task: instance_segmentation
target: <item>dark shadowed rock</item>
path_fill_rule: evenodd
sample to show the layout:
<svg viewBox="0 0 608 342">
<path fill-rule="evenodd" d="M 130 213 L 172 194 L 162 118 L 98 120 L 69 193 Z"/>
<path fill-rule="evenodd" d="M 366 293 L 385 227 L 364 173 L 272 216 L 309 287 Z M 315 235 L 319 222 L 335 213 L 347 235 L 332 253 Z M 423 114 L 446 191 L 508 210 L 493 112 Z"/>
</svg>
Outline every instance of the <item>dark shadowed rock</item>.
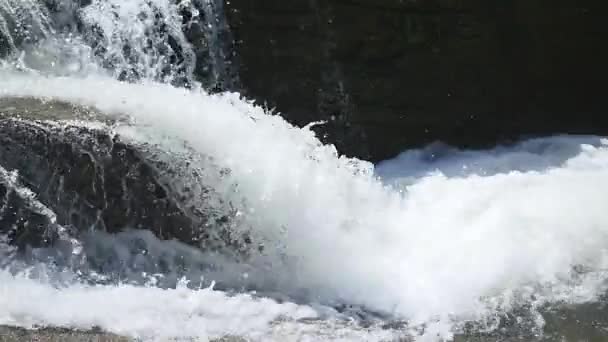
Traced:
<svg viewBox="0 0 608 342">
<path fill-rule="evenodd" d="M 97 330 L 84 331 L 72 329 L 56 328 L 25 329 L 7 326 L 0 326 L 0 342 L 78 342 L 134 342 L 138 340 L 104 332 Z M 246 339 L 239 337 L 228 336 L 209 340 L 212 342 L 245 342 Z M 199 340 L 193 337 L 192 341 Z"/>
<path fill-rule="evenodd" d="M 54 217 L 51 210 L 50 211 L 34 198 L 34 194 L 30 192 L 19 184 L 17 173 L 9 173 L 4 169 L 0 169 L 0 234 L 4 235 L 10 244 L 15 246 L 22 250 L 28 247 L 37 247 L 44 246 L 51 243 L 57 239 L 57 233 L 60 228 L 54 221 Z"/>
<path fill-rule="evenodd" d="M 0 326 L 0 342 L 55 342 L 126 342 L 133 341 L 132 339 L 98 331 L 80 331 L 71 329 L 51 328 L 47 328 L 31 330 L 6 326 Z"/>
<path fill-rule="evenodd" d="M 180 212 L 176 205 L 154 178 L 154 170 L 150 167 L 130 148 L 116 137 L 103 132 L 75 126 L 62 128 L 49 127 L 43 124 L 25 121 L 5 120 L 0 123 L 0 143 L 2 147 L 0 162 L 7 170 L 18 170 L 22 182 L 37 195 L 40 201 L 53 208 L 61 224 L 78 227 L 99 229 L 110 232 L 117 232 L 127 228 L 146 228 L 151 229 L 165 238 L 178 238 L 184 241 L 191 240 L 192 222 Z M 172 232 L 166 227 L 173 227 Z"/>
<path fill-rule="evenodd" d="M 528 135 L 543 135 L 555 133 L 579 133 L 608 134 L 608 108 L 603 93 L 605 80 L 608 76 L 608 45 L 608 28 L 604 22 L 608 2 L 595 0 L 562 0 L 550 2 L 537 0 L 492 1 L 472 0 L 314 0 L 274 1 L 230 0 L 227 11 L 232 32 L 236 40 L 241 81 L 248 95 L 277 108 L 291 121 L 300 125 L 319 120 L 329 121 L 325 126 L 318 126 L 320 134 L 346 154 L 379 160 L 392 156 L 404 149 L 438 140 L 464 147 L 482 147 Z"/>
<path fill-rule="evenodd" d="M 0 34 L 0 58 L 5 56 L 10 52 L 10 48 L 9 39 L 7 35 L 4 35 L 1 31 Z"/>
<path fill-rule="evenodd" d="M 158 157 L 163 152 L 152 146 L 130 144 L 102 123 L 85 125 L 77 122 L 61 121 L 67 119 L 102 117 L 91 110 L 57 102 L 43 102 L 32 99 L 0 99 L 0 208 L 0 225 L 10 233 L 11 242 L 21 247 L 29 245 L 36 247 L 47 245 L 56 239 L 57 226 L 69 232 L 84 232 L 93 230 L 115 233 L 130 229 L 148 229 L 161 239 L 175 239 L 208 250 L 239 244 L 230 234 L 232 211 L 204 182 L 204 173 L 219 175 L 219 171 L 209 162 L 204 170 L 187 167 L 189 160 L 172 161 Z M 192 178 L 197 187 L 190 185 L 185 174 Z"/>
</svg>

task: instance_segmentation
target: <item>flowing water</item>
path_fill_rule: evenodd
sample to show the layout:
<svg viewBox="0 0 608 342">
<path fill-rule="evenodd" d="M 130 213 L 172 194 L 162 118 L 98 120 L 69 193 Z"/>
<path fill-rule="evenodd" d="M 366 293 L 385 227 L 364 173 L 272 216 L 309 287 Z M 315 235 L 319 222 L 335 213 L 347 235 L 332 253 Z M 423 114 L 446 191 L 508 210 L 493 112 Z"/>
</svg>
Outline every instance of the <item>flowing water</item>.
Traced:
<svg viewBox="0 0 608 342">
<path fill-rule="evenodd" d="M 97 0 L 75 11 L 82 31 L 72 31 L 53 26 L 46 7 L 34 1 L 0 0 L 0 41 L 9 45 L 0 72 L 0 97 L 57 100 L 92 109 L 109 119 L 127 118 L 105 128 L 120 133 L 135 144 L 149 144 L 197 168 L 197 155 L 210 156 L 219 167 L 229 170 L 223 177 L 205 180 L 236 211 L 239 221 L 233 228 L 264 247 L 240 263 L 223 259 L 220 270 L 192 270 L 209 259 L 205 252 L 173 241 L 161 241 L 141 230 L 112 235 L 93 231 L 76 239 L 60 228 L 74 255 L 103 246 L 126 259 L 136 257 L 138 265 L 153 264 L 168 255 L 179 255 L 192 272 L 176 272 L 171 264 L 161 272 L 140 271 L 117 280 L 73 266 L 60 268 L 39 258 L 29 262 L 16 260 L 10 247 L 0 237 L 0 324 L 27 327 L 46 326 L 90 329 L 94 327 L 143 340 L 202 340 L 235 335 L 251 341 L 386 341 L 399 340 L 438 341 L 455 339 L 462 341 L 605 341 L 608 337 L 603 298 L 606 292 L 608 257 L 608 141 L 598 137 L 550 137 L 486 151 L 461 151 L 437 144 L 424 149 L 410 151 L 378 165 L 338 156 L 333 146 L 321 144 L 309 128 L 298 128 L 233 93 L 209 94 L 194 81 L 195 49 L 183 34 L 183 9 L 196 14 L 195 1 Z M 54 215 L 21 185 L 15 183 L 15 172 L 0 167 L 0 183 L 7 184 L 52 221 Z M 145 255 L 130 256 L 127 245 L 135 238 L 147 243 Z M 177 79 L 187 80 L 188 88 L 176 87 Z M 193 153 L 183 154 L 184 145 Z"/>
</svg>

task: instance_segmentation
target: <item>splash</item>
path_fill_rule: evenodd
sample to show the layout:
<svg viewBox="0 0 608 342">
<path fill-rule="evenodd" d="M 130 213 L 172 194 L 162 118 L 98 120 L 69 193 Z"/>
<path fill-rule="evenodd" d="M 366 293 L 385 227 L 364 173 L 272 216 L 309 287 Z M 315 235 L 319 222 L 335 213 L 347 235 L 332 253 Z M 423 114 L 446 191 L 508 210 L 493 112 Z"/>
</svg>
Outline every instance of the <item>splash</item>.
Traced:
<svg viewBox="0 0 608 342">
<path fill-rule="evenodd" d="M 12 53 L 0 69 L 0 97 L 33 97 L 91 107 L 111 118 L 129 116 L 114 128 L 136 144 L 151 144 L 195 169 L 203 167 L 193 155 L 209 156 L 226 175 L 203 180 L 238 212 L 239 221 L 235 233 L 248 233 L 256 245 L 264 247 L 241 264 L 223 263 L 220 271 L 187 275 L 225 283 L 222 289 L 174 284 L 162 286 L 158 283 L 96 282 L 64 269 L 41 270 L 35 273 L 0 271 L 0 323 L 23 326 L 46 325 L 86 328 L 98 326 L 110 331 L 147 340 L 206 338 L 237 335 L 257 340 L 383 340 L 398 334 L 411 334 L 422 340 L 449 339 L 472 323 L 480 329 L 496 329 L 507 316 L 523 311 L 536 328 L 543 325 L 542 306 L 595 301 L 606 291 L 608 256 L 608 221 L 603 204 L 608 200 L 608 142 L 598 137 L 563 137 L 542 139 L 490 151 L 468 152 L 437 145 L 418 151 L 409 151 L 377 168 L 365 161 L 340 157 L 333 146 L 323 145 L 309 128 L 299 129 L 232 93 L 210 95 L 195 85 L 190 90 L 169 85 L 190 85 L 199 55 L 183 32 L 186 25 L 200 25 L 200 17 L 215 18 L 219 9 L 208 2 L 146 0 L 127 1 L 97 0 L 77 11 L 85 32 L 56 32 L 44 7 L 34 1 L 0 0 L 0 42 L 6 41 Z M 136 234 L 112 236 L 90 235 L 77 243 L 115 248 L 121 262 L 133 262 L 135 272 L 154 272 L 154 262 L 168 256 L 184 256 L 193 268 L 209 256 Z M 124 239 L 144 240 L 154 253 L 146 259 L 124 253 Z M 219 29 L 202 29 L 207 44 L 221 35 Z M 210 55 L 209 68 L 217 67 L 225 55 Z M 31 204 L 53 217 L 37 199 L 28 195 Z M 10 188 L 26 196 L 29 189 L 13 182 Z M 381 323 L 407 321 L 394 331 Z M 0 169 L 4 184 L 11 180 L 11 170 Z M 181 174 L 184 184 L 194 184 L 201 179 L 189 179 L 186 171 Z M 239 293 L 238 289 L 258 288 L 256 294 Z M 224 75 L 211 73 L 214 83 Z M 184 144 L 195 154 L 183 154 Z"/>
<path fill-rule="evenodd" d="M 13 275 L 0 270 L 0 315 L 3 323 L 30 328 L 40 324 L 74 328 L 89 329 L 94 326 L 112 330 L 113 332 L 147 341 L 179 340 L 184 341 L 200 341 L 227 336 L 238 336 L 252 341 L 283 340 L 374 340 L 391 337 L 387 332 L 372 333 L 335 322 L 315 323 L 319 315 L 310 307 L 288 303 L 280 304 L 272 300 L 243 295 L 229 296 L 212 288 L 190 289 L 183 282 L 174 289 L 165 290 L 153 287 L 137 287 L 128 285 L 114 286 L 92 286 L 80 284 L 57 288 L 47 282 L 33 280 L 25 274 Z M 341 338 L 332 338 L 332 334 L 342 329 Z"/>
<path fill-rule="evenodd" d="M 229 177 L 212 186 L 238 205 L 255 239 L 267 247 L 260 257 L 271 267 L 251 271 L 273 281 L 276 290 L 294 297 L 327 304 L 350 303 L 397 318 L 407 319 L 412 325 L 432 325 L 441 336 L 450 337 L 460 322 L 485 320 L 528 303 L 581 302 L 592 300 L 604 290 L 605 268 L 607 264 L 608 223 L 603 204 L 608 198 L 608 146 L 605 140 L 595 140 L 595 146 L 575 141 L 564 149 L 566 155 L 547 165 L 529 170 L 522 164 L 519 171 L 496 172 L 486 176 L 475 174 L 452 177 L 440 172 L 419 175 L 415 180 L 402 188 L 386 185 L 377 179 L 372 165 L 362 161 L 338 157 L 333 147 L 322 145 L 309 130 L 296 128 L 233 94 L 211 95 L 153 83 L 125 84 L 106 78 L 44 78 L 5 73 L 0 84 L 1 96 L 29 96 L 58 99 L 96 108 L 109 115 L 129 112 L 137 124 L 152 128 L 153 135 L 178 137 L 202 154 L 212 156 L 218 164 L 231 170 Z M 557 152 L 549 148 L 547 153 L 561 153 L 557 142 Z M 400 165 L 407 174 L 408 163 Z"/>
</svg>

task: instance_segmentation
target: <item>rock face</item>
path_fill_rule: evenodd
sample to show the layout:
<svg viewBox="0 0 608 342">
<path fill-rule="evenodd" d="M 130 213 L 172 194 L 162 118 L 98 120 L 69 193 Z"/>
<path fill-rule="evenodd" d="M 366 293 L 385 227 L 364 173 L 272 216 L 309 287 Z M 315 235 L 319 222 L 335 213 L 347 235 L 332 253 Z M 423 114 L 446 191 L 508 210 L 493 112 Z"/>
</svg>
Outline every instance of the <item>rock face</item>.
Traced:
<svg viewBox="0 0 608 342">
<path fill-rule="evenodd" d="M 291 121 L 300 125 L 319 120 L 329 121 L 319 130 L 344 153 L 374 160 L 389 158 L 404 149 L 438 140 L 464 147 L 481 147 L 529 135 L 543 135 L 555 133 L 608 133 L 608 107 L 603 95 L 603 84 L 608 75 L 608 29 L 604 21 L 608 2 L 593 0 L 571 1 L 512 0 L 504 2 L 473 0 L 309 0 L 275 1 L 230 0 L 226 13 L 237 44 L 240 78 L 247 95 L 278 109 Z"/>
<path fill-rule="evenodd" d="M 191 240 L 192 222 L 181 213 L 164 189 L 154 178 L 154 170 L 144 163 L 133 149 L 111 136 L 82 128 L 72 127 L 58 130 L 28 122 L 6 121 L 0 123 L 1 164 L 8 170 L 19 170 L 20 181 L 35 193 L 40 201 L 53 209 L 61 225 L 99 229 L 110 232 L 117 232 L 127 228 L 149 228 L 166 238 L 178 238 L 185 241 Z M 173 231 L 163 230 L 163 227 L 176 227 Z M 76 137 L 84 137 L 78 143 Z"/>
<path fill-rule="evenodd" d="M 138 146 L 124 140 L 102 124 L 99 128 L 63 121 L 62 117 L 78 117 L 94 115 L 86 110 L 63 103 L 45 103 L 30 99 L 0 99 L 0 232 L 8 234 L 10 243 L 19 247 L 41 247 L 51 244 L 67 232 L 79 233 L 93 230 L 115 233 L 130 229 L 147 229 L 162 239 L 175 239 L 207 250 L 221 248 L 232 243 L 227 234 L 230 227 L 230 212 L 212 190 L 202 183 L 198 189 L 189 186 L 180 173 L 179 162 L 169 164 L 157 155 L 152 147 Z M 210 163 L 207 173 L 215 172 Z M 193 169 L 183 168 L 193 173 Z"/>
</svg>

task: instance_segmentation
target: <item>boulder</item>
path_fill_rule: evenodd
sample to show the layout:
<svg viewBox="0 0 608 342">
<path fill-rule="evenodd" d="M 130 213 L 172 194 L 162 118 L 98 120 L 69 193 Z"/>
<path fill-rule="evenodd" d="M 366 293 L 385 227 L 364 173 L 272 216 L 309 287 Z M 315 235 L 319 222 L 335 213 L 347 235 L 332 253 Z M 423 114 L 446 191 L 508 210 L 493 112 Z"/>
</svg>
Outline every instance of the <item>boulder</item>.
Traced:
<svg viewBox="0 0 608 342">
<path fill-rule="evenodd" d="M 205 182 L 206 177 L 220 177 L 222 171 L 214 167 L 211 161 L 200 156 L 199 162 L 206 162 L 204 170 L 200 165 L 196 168 L 187 166 L 192 160 L 173 156 L 152 145 L 136 143 L 122 138 L 112 130 L 110 124 L 93 120 L 98 114 L 91 110 L 58 102 L 44 102 L 32 99 L 0 99 L 0 224 L 4 232 L 9 234 L 11 243 L 23 247 L 28 246 L 37 247 L 52 244 L 60 233 L 100 231 L 112 234 L 127 230 L 142 229 L 148 230 L 161 240 L 177 240 L 206 250 L 235 249 L 241 242 L 231 234 L 233 211 Z"/>
</svg>

